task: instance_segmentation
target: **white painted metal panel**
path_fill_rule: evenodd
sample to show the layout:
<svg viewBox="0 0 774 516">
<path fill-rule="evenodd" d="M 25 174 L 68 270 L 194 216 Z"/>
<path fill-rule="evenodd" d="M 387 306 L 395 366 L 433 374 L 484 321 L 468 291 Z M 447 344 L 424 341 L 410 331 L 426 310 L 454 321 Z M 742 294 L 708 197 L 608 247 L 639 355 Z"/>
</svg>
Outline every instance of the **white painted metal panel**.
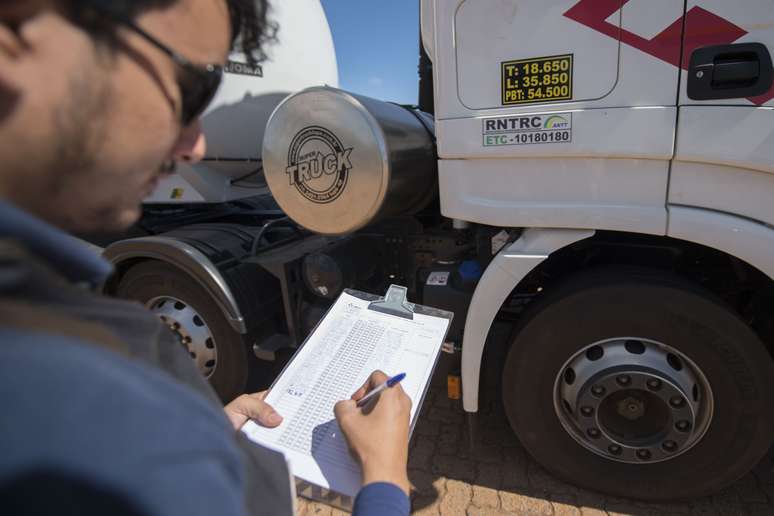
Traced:
<svg viewBox="0 0 774 516">
<path fill-rule="evenodd" d="M 487 224 L 526 227 L 566 227 L 591 228 L 664 234 L 666 227 L 666 202 L 669 162 L 674 152 L 681 19 L 684 3 L 680 0 L 658 0 L 656 5 L 638 0 L 621 1 L 617 10 L 615 2 L 583 0 L 548 2 L 466 0 L 435 2 L 436 112 L 440 162 L 441 206 L 445 216 Z M 567 53 L 575 54 L 573 101 L 502 106 L 499 61 Z M 489 144 L 482 134 L 486 118 L 503 119 L 549 113 L 566 117 L 572 130 L 571 140 Z"/>
<path fill-rule="evenodd" d="M 434 28 L 435 18 L 435 0 L 420 0 L 420 32 L 424 49 L 431 61 L 435 61 L 435 52 L 434 48 L 435 44 L 435 32 Z"/>
<path fill-rule="evenodd" d="M 774 58 L 774 0 L 744 0 L 740 2 L 725 0 L 687 0 L 686 32 L 689 39 L 683 64 L 687 65 L 691 49 L 696 46 L 758 42 L 766 45 L 770 53 Z M 687 74 L 684 73 L 680 84 L 680 105 L 722 105 L 765 106 L 774 107 L 774 84 L 766 95 L 752 100 L 747 98 L 698 101 L 689 99 L 686 92 Z"/>
<path fill-rule="evenodd" d="M 486 120 L 508 119 L 508 116 L 492 117 L 481 116 L 437 121 L 436 128 L 438 137 L 439 155 L 442 159 L 529 157 L 628 158 L 642 158 L 664 160 L 664 167 L 673 154 L 676 107 L 646 107 L 638 108 L 591 109 L 564 111 L 558 109 L 524 112 L 518 115 L 528 117 L 539 114 L 554 113 L 572 119 L 572 138 L 570 142 L 548 144 L 485 146 L 483 140 L 484 125 Z M 667 190 L 663 184 L 662 194 Z"/>
<path fill-rule="evenodd" d="M 686 93 L 688 73 L 684 72 L 681 83 L 679 117 L 675 157 L 670 186 L 669 203 L 704 208 L 774 224 L 774 88 L 767 94 L 754 98 L 739 98 L 699 101 L 688 99 Z M 774 55 L 774 0 L 748 0 L 738 3 L 715 0 L 689 0 L 686 21 L 686 46 L 685 65 L 698 39 L 712 37 L 712 44 L 732 44 L 750 42 L 764 43 Z M 743 249 L 731 249 L 729 253 L 739 256 Z M 696 225 L 692 224 L 683 228 L 684 233 Z"/>
<path fill-rule="evenodd" d="M 597 102 L 595 106 L 613 107 L 628 106 L 637 107 L 660 106 L 676 106 L 677 88 L 679 73 L 678 67 L 630 45 L 622 44 L 620 51 L 620 61 L 618 81 L 615 88 L 609 95 Z M 674 8 L 669 11 L 676 21 L 682 13 L 681 5 L 678 10 Z M 644 131 L 651 130 L 648 126 L 643 126 Z M 674 119 L 670 125 L 674 126 Z"/>
<path fill-rule="evenodd" d="M 544 227 L 604 229 L 659 234 L 664 234 L 666 230 L 665 192 L 668 172 L 667 162 L 659 160 L 613 159 L 592 159 L 525 158 L 515 159 L 440 160 L 439 175 L 442 212 L 445 217 L 504 227 Z"/>
<path fill-rule="evenodd" d="M 682 9 L 675 0 L 628 0 L 620 10 L 615 12 L 605 21 L 614 25 L 620 25 L 622 29 L 630 32 L 646 40 L 651 40 L 655 38 L 674 22 L 681 13 Z M 675 11 L 676 5 L 680 10 L 677 14 Z"/>
<path fill-rule="evenodd" d="M 538 109 L 582 109 L 592 107 L 665 106 L 676 104 L 680 34 L 668 29 L 680 26 L 684 3 L 680 0 L 658 0 L 657 6 L 650 0 L 621 1 L 621 8 L 613 11 L 601 7 L 602 2 L 591 0 L 579 0 L 555 2 L 522 2 L 499 0 L 449 0 L 435 3 L 434 44 L 435 48 L 436 114 L 438 119 L 466 117 L 474 113 L 492 115 L 509 114 Z M 583 58 L 574 65 L 575 83 L 574 100 L 526 105 L 503 106 L 500 101 L 499 55 L 509 49 L 520 57 L 534 57 L 550 55 L 562 45 L 569 46 L 576 56 L 592 56 L 590 62 Z M 468 12 L 468 2 L 472 8 L 481 5 L 480 13 L 470 10 L 469 20 L 460 22 L 457 10 Z M 492 23 L 498 12 L 502 15 L 498 27 L 480 28 L 485 23 Z M 606 60 L 611 49 L 615 49 L 616 67 Z M 532 24 L 518 15 L 536 12 Z M 487 102 L 474 102 L 470 98 L 476 96 L 487 97 Z M 525 24 L 528 37 L 515 31 Z M 617 27 L 609 22 L 620 18 L 623 27 Z M 548 29 L 555 26 L 563 29 L 555 33 Z M 610 70 L 614 72 L 613 82 L 608 83 Z M 642 16 L 643 10 L 648 11 L 647 4 L 651 6 L 648 16 Z"/>
<path fill-rule="evenodd" d="M 749 106 L 687 106 L 680 108 L 677 145 L 675 160 L 721 164 L 755 170 L 765 171 L 774 174 L 774 109 Z"/>
<path fill-rule="evenodd" d="M 674 165 L 671 176 L 669 201 L 673 204 L 701 207 L 736 214 L 774 226 L 774 172 L 769 172 L 700 163 L 681 162 Z"/>
<path fill-rule="evenodd" d="M 717 249 L 739 258 L 774 279 L 774 230 L 769 226 L 739 217 L 705 209 L 673 206 L 669 208 L 670 220 L 668 236 L 697 243 Z"/>
<path fill-rule="evenodd" d="M 573 53 L 573 100 L 584 100 L 605 97 L 615 86 L 618 66 L 618 42 L 611 38 L 600 37 L 582 25 L 563 15 L 577 2 L 573 0 L 547 2 L 543 0 L 465 0 L 459 4 L 454 17 L 454 35 L 457 70 L 458 95 L 461 103 L 472 110 L 501 108 L 501 62 Z"/>
</svg>

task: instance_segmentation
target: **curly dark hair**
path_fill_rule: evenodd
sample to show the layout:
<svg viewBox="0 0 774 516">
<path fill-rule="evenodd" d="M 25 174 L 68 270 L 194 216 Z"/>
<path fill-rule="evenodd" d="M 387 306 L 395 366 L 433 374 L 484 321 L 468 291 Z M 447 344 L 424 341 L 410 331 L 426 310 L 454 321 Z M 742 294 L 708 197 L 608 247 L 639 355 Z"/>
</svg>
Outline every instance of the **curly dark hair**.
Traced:
<svg viewBox="0 0 774 516">
<path fill-rule="evenodd" d="M 245 54 L 250 64 L 263 61 L 267 58 L 264 46 L 275 41 L 278 26 L 268 18 L 269 6 L 267 0 L 227 0 L 232 24 L 232 37 L 237 49 Z"/>
<path fill-rule="evenodd" d="M 276 40 L 277 26 L 268 16 L 270 8 L 267 0 L 224 0 L 227 4 L 231 20 L 233 49 L 243 53 L 250 64 L 255 64 L 264 61 L 267 57 L 265 51 L 266 45 Z M 103 20 L 89 16 L 89 7 L 98 13 L 107 11 L 116 16 L 133 19 L 144 11 L 163 8 L 173 4 L 178 0 L 69 0 L 73 20 L 98 37 L 111 37 L 114 28 L 105 24 Z"/>
</svg>

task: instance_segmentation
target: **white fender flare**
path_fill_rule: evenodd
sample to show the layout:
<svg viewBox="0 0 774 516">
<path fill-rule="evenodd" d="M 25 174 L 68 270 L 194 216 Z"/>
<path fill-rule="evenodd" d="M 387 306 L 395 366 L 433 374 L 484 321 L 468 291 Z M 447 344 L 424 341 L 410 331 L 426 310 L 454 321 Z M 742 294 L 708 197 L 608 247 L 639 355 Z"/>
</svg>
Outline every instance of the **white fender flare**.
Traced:
<svg viewBox="0 0 774 516">
<path fill-rule="evenodd" d="M 596 231 L 579 229 L 549 229 L 531 228 L 524 231 L 520 238 L 500 251 L 484 272 L 473 294 L 467 315 L 463 337 L 462 356 L 462 375 L 463 407 L 466 412 L 478 412 L 478 407 L 481 363 L 486 339 L 495 316 L 510 293 L 529 273 L 552 253 L 573 243 L 593 236 Z"/>
<path fill-rule="evenodd" d="M 693 207 L 669 205 L 669 213 L 668 236 L 679 239 L 696 243 L 719 250 L 736 257 L 759 270 L 774 281 L 774 231 L 771 226 L 749 219 L 718 211 Z"/>
</svg>

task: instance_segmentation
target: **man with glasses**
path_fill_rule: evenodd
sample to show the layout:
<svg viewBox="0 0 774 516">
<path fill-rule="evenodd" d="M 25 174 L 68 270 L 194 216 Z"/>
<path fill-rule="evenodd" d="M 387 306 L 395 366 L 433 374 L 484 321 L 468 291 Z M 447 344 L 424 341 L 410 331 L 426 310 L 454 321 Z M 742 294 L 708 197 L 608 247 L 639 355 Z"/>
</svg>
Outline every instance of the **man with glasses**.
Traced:
<svg viewBox="0 0 774 516">
<path fill-rule="evenodd" d="M 216 397 L 167 327 L 138 305 L 95 295 L 92 290 L 108 276 L 111 267 L 66 234 L 122 230 L 138 220 L 141 201 L 178 162 L 195 162 L 203 158 L 206 144 L 198 120 L 220 85 L 223 65 L 233 44 L 252 61 L 264 58 L 261 48 L 273 37 L 265 0 L 4 0 L 0 5 L 0 404 L 0 512 L 11 514 L 183 514 L 188 515 L 289 514 L 293 503 L 288 473 L 283 457 L 249 443 L 236 430 L 250 417 L 267 426 L 277 426 L 282 420 L 259 394 L 240 396 L 221 411 Z M 363 465 L 365 487 L 358 496 L 356 514 L 407 514 L 408 507 L 406 467 L 409 400 L 398 386 L 385 392 L 366 415 L 352 401 L 342 402 L 336 411 L 353 451 Z M 360 397 L 382 379 L 377 372 L 359 393 Z"/>
</svg>

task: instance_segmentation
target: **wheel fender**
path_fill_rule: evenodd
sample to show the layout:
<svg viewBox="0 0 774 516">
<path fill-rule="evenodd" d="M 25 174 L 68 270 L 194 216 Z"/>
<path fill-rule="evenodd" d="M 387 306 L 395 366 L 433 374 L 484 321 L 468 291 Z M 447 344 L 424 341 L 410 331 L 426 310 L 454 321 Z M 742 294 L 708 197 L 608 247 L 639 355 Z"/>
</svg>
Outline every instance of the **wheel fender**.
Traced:
<svg viewBox="0 0 774 516">
<path fill-rule="evenodd" d="M 247 334 L 247 329 L 245 320 L 232 291 L 222 274 L 209 258 L 190 244 L 174 238 L 161 236 L 150 236 L 124 240 L 116 242 L 107 247 L 103 253 L 103 257 L 109 261 L 117 268 L 123 263 L 129 260 L 142 259 L 154 259 L 169 263 L 189 275 L 211 295 L 235 331 L 241 334 Z"/>
<path fill-rule="evenodd" d="M 495 317 L 508 296 L 528 274 L 551 254 L 564 247 L 594 235 L 596 231 L 579 229 L 551 229 L 531 228 L 524 231 L 520 238 L 500 251 L 484 272 L 473 294 L 467 315 L 463 337 L 462 356 L 462 375 L 463 407 L 466 412 L 478 412 L 478 407 L 481 363 L 486 339 Z"/>
<path fill-rule="evenodd" d="M 742 260 L 756 268 L 774 280 L 774 255 L 771 251 L 774 247 L 774 231 L 771 226 L 735 215 L 708 209 L 684 206 L 669 205 L 669 225 L 667 235 L 671 237 L 700 244 L 718 250 Z"/>
</svg>

